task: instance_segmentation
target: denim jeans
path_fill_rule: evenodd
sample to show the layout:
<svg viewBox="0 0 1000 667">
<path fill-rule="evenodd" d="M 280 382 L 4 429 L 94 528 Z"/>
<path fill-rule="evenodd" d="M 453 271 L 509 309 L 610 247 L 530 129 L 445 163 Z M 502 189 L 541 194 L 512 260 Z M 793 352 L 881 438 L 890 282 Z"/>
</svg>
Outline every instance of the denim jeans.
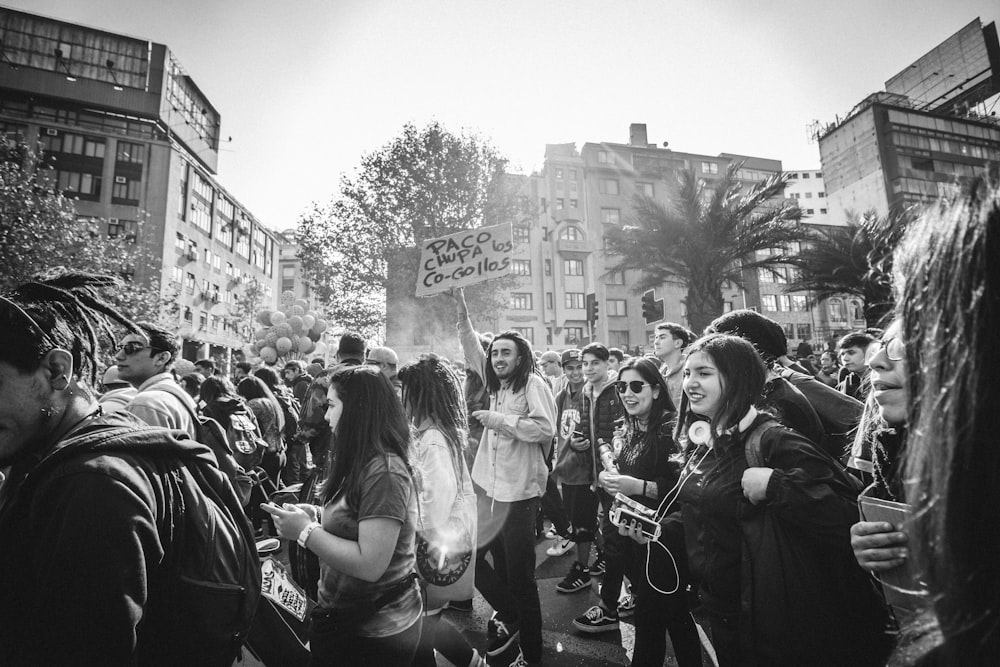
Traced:
<svg viewBox="0 0 1000 667">
<path fill-rule="evenodd" d="M 604 540 L 604 552 L 606 567 L 601 589 L 601 599 L 607 609 L 616 614 L 624 576 L 628 575 L 630 582 L 635 576 L 634 572 L 625 569 L 631 570 L 631 563 L 626 562 L 625 553 L 625 541 L 632 541 L 620 535 L 616 526 L 610 522 L 610 509 L 613 503 L 613 497 L 601 489 L 597 489 L 597 494 L 604 511 L 601 521 L 600 529 Z"/>
<path fill-rule="evenodd" d="M 539 507 L 539 498 L 534 498 L 507 503 L 493 500 L 480 492 L 477 496 L 478 504 L 480 547 L 477 556 L 475 583 L 478 590 L 503 620 L 516 623 L 520 630 L 520 646 L 527 662 L 540 662 L 542 650 L 542 625 L 539 599 L 535 576 L 535 520 Z M 488 551 L 493 557 L 492 565 L 485 559 Z"/>
</svg>

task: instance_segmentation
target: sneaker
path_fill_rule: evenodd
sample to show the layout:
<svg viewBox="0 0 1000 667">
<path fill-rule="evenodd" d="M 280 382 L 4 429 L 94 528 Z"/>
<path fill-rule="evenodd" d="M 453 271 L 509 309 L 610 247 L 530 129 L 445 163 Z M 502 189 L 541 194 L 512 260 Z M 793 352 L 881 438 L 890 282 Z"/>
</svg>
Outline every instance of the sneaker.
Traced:
<svg viewBox="0 0 1000 667">
<path fill-rule="evenodd" d="M 587 633 L 598 633 L 619 630 L 619 621 L 617 615 L 613 616 L 597 604 L 586 611 L 585 614 L 575 619 L 572 624 L 580 631 Z"/>
<path fill-rule="evenodd" d="M 561 593 L 570 593 L 575 592 L 589 588 L 591 580 L 590 572 L 578 561 L 573 563 L 570 571 L 567 575 L 557 586 L 557 591 Z"/>
<path fill-rule="evenodd" d="M 560 536 L 556 530 L 554 526 L 551 526 L 545 531 L 544 535 L 546 538 L 551 540 L 558 539 Z"/>
<path fill-rule="evenodd" d="M 575 548 L 576 544 L 573 540 L 567 538 L 567 539 L 558 538 L 555 544 L 546 550 L 546 554 L 551 557 L 558 557 L 563 555 L 574 548 Z"/>
<path fill-rule="evenodd" d="M 508 663 L 508 667 L 528 667 L 528 662 L 524 659 L 523 654 L 519 648 L 517 653 L 512 662 Z"/>
<path fill-rule="evenodd" d="M 603 554 L 598 554 L 594 562 L 590 565 L 589 570 L 591 575 L 599 576 L 604 574 L 606 569 L 606 562 Z"/>
<path fill-rule="evenodd" d="M 446 608 L 452 610 L 460 612 L 469 613 L 473 611 L 473 601 L 471 599 L 457 601 L 453 600 L 447 603 Z"/>
<path fill-rule="evenodd" d="M 618 614 L 620 618 L 625 618 L 633 616 L 635 611 L 635 601 L 634 596 L 630 593 L 628 593 L 619 600 L 618 607 Z"/>
<path fill-rule="evenodd" d="M 492 620 L 496 628 L 496 636 L 488 642 L 486 654 L 491 657 L 498 655 L 508 649 L 519 636 L 519 629 L 516 624 L 503 621 L 495 617 Z"/>
</svg>

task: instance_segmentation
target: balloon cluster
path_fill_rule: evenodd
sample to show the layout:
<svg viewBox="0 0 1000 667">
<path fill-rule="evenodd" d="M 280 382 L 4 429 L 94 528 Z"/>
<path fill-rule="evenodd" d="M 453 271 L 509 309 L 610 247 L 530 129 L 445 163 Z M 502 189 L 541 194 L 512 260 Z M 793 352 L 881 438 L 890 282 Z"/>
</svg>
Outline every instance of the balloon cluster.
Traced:
<svg viewBox="0 0 1000 667">
<path fill-rule="evenodd" d="M 315 311 L 307 310 L 308 302 L 304 299 L 295 299 L 293 291 L 284 291 L 281 296 L 282 309 L 276 310 L 263 309 L 257 316 L 258 323 L 263 325 L 254 332 L 255 341 L 244 347 L 244 352 L 252 362 L 258 357 L 263 363 L 274 364 L 280 359 L 304 358 L 308 355 L 323 356 L 327 353 L 327 344 L 320 340 L 320 336 L 329 326 Z"/>
</svg>

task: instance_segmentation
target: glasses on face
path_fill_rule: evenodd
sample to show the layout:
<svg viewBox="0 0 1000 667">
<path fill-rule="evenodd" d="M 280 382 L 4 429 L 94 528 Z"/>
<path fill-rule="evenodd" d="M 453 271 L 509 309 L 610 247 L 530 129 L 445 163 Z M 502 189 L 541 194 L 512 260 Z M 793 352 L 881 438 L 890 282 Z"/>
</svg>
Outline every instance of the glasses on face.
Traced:
<svg viewBox="0 0 1000 667">
<path fill-rule="evenodd" d="M 868 355 L 869 359 L 873 358 L 878 352 L 884 350 L 888 359 L 892 361 L 902 361 L 905 356 L 905 346 L 902 340 L 895 336 L 891 338 L 880 340 L 877 348 Z"/>
<path fill-rule="evenodd" d="M 138 352 L 148 348 L 154 349 L 140 341 L 129 341 L 118 346 L 114 351 L 117 355 L 117 352 L 122 351 L 127 357 L 135 354 Z"/>
<path fill-rule="evenodd" d="M 628 382 L 622 381 L 618 381 L 614 383 L 616 390 L 619 394 L 624 394 L 628 388 L 634 394 L 641 393 L 644 386 L 652 386 L 647 383 L 637 380 Z"/>
</svg>

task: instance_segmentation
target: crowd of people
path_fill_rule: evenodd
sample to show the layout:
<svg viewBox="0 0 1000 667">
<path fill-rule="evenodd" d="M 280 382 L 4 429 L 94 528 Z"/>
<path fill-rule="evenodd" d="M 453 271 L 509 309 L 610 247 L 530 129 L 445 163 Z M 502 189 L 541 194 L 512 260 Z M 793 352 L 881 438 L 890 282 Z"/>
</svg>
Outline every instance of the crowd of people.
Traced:
<svg viewBox="0 0 1000 667">
<path fill-rule="evenodd" d="M 310 665 L 435 665 L 439 656 L 459 667 L 541 665 L 544 645 L 535 548 L 544 535 L 550 557 L 570 556 L 556 592 L 570 596 L 599 586 L 599 601 L 571 621 L 584 636 L 616 631 L 628 615 L 636 626 L 632 665 L 661 666 L 669 644 L 680 667 L 776 665 L 987 665 L 1000 656 L 1000 482 L 995 443 L 1000 353 L 992 338 L 1000 308 L 1000 191 L 995 181 L 975 180 L 939 202 L 909 227 L 895 255 L 895 312 L 882 328 L 850 332 L 827 350 L 790 355 L 782 325 L 751 309 L 725 313 L 698 335 L 677 322 L 656 324 L 650 355 L 632 356 L 594 341 L 579 349 L 537 350 L 516 331 L 477 333 L 461 289 L 453 291 L 462 358 L 451 360 L 429 353 L 404 363 L 387 347 L 371 348 L 358 333 L 341 335 L 335 360 L 293 360 L 276 367 L 238 363 L 228 378 L 207 358 L 179 377 L 177 336 L 158 325 L 127 320 L 99 297 L 109 278 L 70 273 L 26 284 L 0 297 L 0 604 L 0 664 L 230 664 L 250 635 L 261 586 L 255 539 L 278 535 L 315 567 L 301 585 L 316 601 L 308 618 Z M 492 609 L 484 645 L 474 646 L 440 612 L 469 609 L 476 591 Z M 859 499 L 903 508 L 896 522 L 859 515 Z M 909 573 L 910 607 L 892 602 L 901 567 Z M 278 487 L 301 489 L 296 504 L 270 501 Z"/>
</svg>

